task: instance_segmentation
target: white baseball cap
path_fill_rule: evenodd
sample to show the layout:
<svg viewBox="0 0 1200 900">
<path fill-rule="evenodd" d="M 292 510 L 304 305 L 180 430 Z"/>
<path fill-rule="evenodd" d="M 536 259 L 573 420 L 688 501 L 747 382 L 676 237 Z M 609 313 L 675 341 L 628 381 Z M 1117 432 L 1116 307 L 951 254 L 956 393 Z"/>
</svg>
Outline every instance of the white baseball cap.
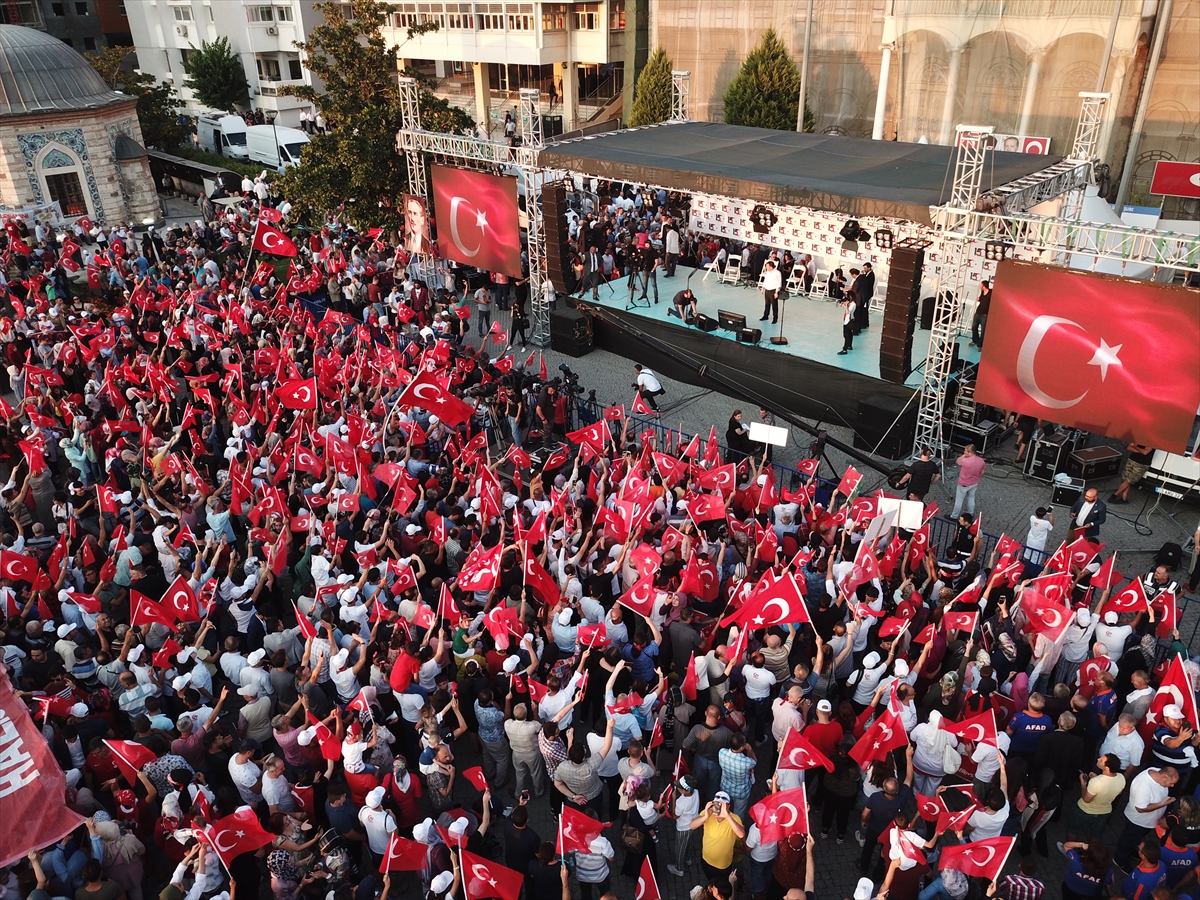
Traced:
<svg viewBox="0 0 1200 900">
<path fill-rule="evenodd" d="M 832 712 L 832 706 L 829 700 L 823 699 L 818 702 L 817 707 L 818 711 L 827 712 Z"/>
<path fill-rule="evenodd" d="M 260 648 L 251 652 L 247 658 L 247 663 L 251 666 L 257 666 L 266 658 L 266 651 Z"/>
<path fill-rule="evenodd" d="M 862 877 L 859 880 L 854 891 L 853 900 L 870 900 L 874 895 L 873 883 L 870 878 Z"/>
<path fill-rule="evenodd" d="M 571 620 L 572 610 L 568 608 L 563 610 L 559 613 L 558 622 L 563 625 L 569 625 Z"/>
<path fill-rule="evenodd" d="M 415 524 L 409 524 L 405 529 L 406 535 L 412 536 L 420 532 L 421 528 Z"/>
<path fill-rule="evenodd" d="M 1170 704 L 1165 707 L 1163 711 L 1163 716 L 1166 718 L 1180 720 L 1185 718 L 1184 714 L 1180 706 L 1176 704 Z"/>
<path fill-rule="evenodd" d="M 311 726 L 300 732 L 297 738 L 298 744 L 302 746 L 310 746 L 316 735 L 316 726 Z"/>
<path fill-rule="evenodd" d="M 1085 627 L 1089 625 L 1091 621 L 1091 615 L 1088 609 L 1079 609 L 1076 614 L 1076 621 L 1079 626 Z"/>
<path fill-rule="evenodd" d="M 366 805 L 372 808 L 379 808 L 386 794 L 386 789 L 380 786 L 371 790 L 366 796 Z"/>
<path fill-rule="evenodd" d="M 251 685 L 246 685 L 238 689 L 238 692 L 241 696 L 249 698 L 256 698 L 260 692 L 256 685 L 250 684 Z"/>
<path fill-rule="evenodd" d="M 1104 622 L 1109 625 L 1115 625 L 1118 621 L 1118 614 L 1114 611 L 1110 611 L 1104 614 Z"/>
<path fill-rule="evenodd" d="M 87 704 L 82 702 L 76 702 L 70 709 L 70 715 L 79 718 L 86 717 L 89 712 L 89 708 Z M 1181 713 L 1179 717 L 1183 717 Z"/>
<path fill-rule="evenodd" d="M 453 883 L 454 879 L 452 872 L 448 871 L 443 871 L 433 878 L 430 885 L 431 891 L 435 894 L 441 894 L 449 889 Z"/>
<path fill-rule="evenodd" d="M 519 662 L 518 656 L 509 656 L 504 659 L 503 667 L 504 671 L 511 674 L 513 672 L 517 669 Z"/>
<path fill-rule="evenodd" d="M 863 660 L 864 667 L 869 669 L 877 666 L 881 659 L 878 653 L 874 651 L 870 651 Z"/>
</svg>

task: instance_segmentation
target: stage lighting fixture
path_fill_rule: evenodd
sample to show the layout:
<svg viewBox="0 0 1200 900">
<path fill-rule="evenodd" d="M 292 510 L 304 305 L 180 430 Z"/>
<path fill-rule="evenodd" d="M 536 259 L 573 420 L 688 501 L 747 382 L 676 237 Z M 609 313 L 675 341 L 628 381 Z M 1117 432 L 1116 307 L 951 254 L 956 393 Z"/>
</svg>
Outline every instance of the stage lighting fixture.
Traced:
<svg viewBox="0 0 1200 900">
<path fill-rule="evenodd" d="M 989 260 L 997 261 L 1005 259 L 1010 251 L 1013 249 L 1013 245 L 1000 241 L 987 241 L 985 244 L 985 258 Z"/>
<path fill-rule="evenodd" d="M 857 220 L 851 219 L 844 224 L 839 233 L 845 240 L 852 241 L 857 240 L 862 232 L 862 230 Z"/>
<path fill-rule="evenodd" d="M 894 233 L 887 229 L 881 229 L 875 232 L 875 241 L 878 248 L 882 250 L 889 250 L 893 248 L 894 244 Z"/>
</svg>

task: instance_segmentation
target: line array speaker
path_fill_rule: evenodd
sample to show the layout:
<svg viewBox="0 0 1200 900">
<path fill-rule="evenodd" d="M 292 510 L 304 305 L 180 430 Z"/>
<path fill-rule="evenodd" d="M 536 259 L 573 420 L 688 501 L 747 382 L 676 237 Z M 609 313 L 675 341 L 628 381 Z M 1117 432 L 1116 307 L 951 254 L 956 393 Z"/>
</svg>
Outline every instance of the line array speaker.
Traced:
<svg viewBox="0 0 1200 900">
<path fill-rule="evenodd" d="M 585 313 L 573 308 L 553 309 L 549 317 L 552 349 L 573 357 L 583 356 L 593 348 L 593 334 L 591 320 Z"/>
<path fill-rule="evenodd" d="M 568 294 L 575 290 L 574 275 L 571 265 L 572 253 L 569 243 L 569 234 L 566 216 L 569 210 L 565 182 L 556 181 L 542 188 L 545 236 L 545 260 L 548 277 L 557 292 Z"/>
<path fill-rule="evenodd" d="M 882 379 L 902 385 L 912 370 L 912 339 L 918 315 L 919 298 L 924 262 L 924 249 L 896 246 L 891 254 L 880 349 L 880 374 Z"/>
</svg>

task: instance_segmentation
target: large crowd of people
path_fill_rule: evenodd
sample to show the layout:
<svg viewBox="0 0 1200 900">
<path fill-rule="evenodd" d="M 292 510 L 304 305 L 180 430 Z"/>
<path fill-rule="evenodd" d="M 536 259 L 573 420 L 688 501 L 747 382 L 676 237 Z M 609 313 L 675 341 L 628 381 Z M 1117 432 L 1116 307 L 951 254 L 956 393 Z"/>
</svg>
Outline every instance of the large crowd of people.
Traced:
<svg viewBox="0 0 1200 900">
<path fill-rule="evenodd" d="M 280 214 L 252 185 L 243 201 L 215 207 L 212 218 L 139 236 L 123 226 L 66 237 L 12 222 L 1 240 L 10 278 L 0 337 L 6 353 L 0 567 L 4 670 L 66 775 L 62 804 L 82 816 L 76 829 L 8 866 L 6 887 L 13 898 L 363 900 L 409 892 L 429 900 L 683 896 L 815 897 L 818 866 L 842 843 L 858 842 L 858 872 L 825 874 L 856 898 L 1194 898 L 1200 829 L 1195 692 L 1200 672 L 1173 627 L 1179 586 L 1165 565 L 1123 580 L 1093 530 L 1081 526 L 1032 555 L 1019 540 L 985 541 L 971 492 L 945 547 L 929 539 L 936 505 L 921 499 L 937 473 L 915 465 L 906 487 L 925 524 L 903 531 L 852 469 L 822 482 L 814 459 L 786 478 L 753 446 L 719 447 L 715 434 L 664 434 L 618 404 L 573 419 L 574 394 L 508 341 L 518 336 L 483 315 L 528 304 L 526 276 L 495 280 L 445 264 L 425 281 L 385 233 L 349 230 L 333 216 L 304 233 L 288 265 L 250 249 L 255 231 Z M 664 197 L 608 209 L 623 241 L 662 227 Z M 1062 883 L 1041 880 L 1037 860 L 1061 852 L 1068 868 Z M 651 405 L 663 387 L 646 368 L 633 376 Z M 1071 524 L 1094 523 L 1092 497 Z M 575 232 L 597 234 L 592 215 Z"/>
</svg>

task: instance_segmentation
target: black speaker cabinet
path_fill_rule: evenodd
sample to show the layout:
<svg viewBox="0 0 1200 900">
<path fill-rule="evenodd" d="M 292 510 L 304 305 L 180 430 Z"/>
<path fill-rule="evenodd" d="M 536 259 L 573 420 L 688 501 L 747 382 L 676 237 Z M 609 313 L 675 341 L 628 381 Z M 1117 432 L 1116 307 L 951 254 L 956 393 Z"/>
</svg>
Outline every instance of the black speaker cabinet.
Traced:
<svg viewBox="0 0 1200 900">
<path fill-rule="evenodd" d="M 870 451 L 890 459 L 902 459 L 911 452 L 915 436 L 918 403 L 916 399 L 906 403 L 905 399 L 883 394 L 874 394 L 864 397 L 859 404 L 853 442 L 854 448 Z"/>
<path fill-rule="evenodd" d="M 923 249 L 897 246 L 892 250 L 883 319 L 880 355 L 880 374 L 883 379 L 901 385 L 912 371 L 911 351 L 913 334 L 918 316 L 919 293 L 924 262 Z"/>
<path fill-rule="evenodd" d="M 743 343 L 756 344 L 762 341 L 762 330 L 759 328 L 751 328 L 747 327 L 739 330 L 737 334 L 737 340 Z"/>
<path fill-rule="evenodd" d="M 569 210 L 565 182 L 557 181 L 544 186 L 542 191 L 545 234 L 545 258 L 548 277 L 557 292 L 566 294 L 576 290 L 575 279 L 571 265 L 572 253 L 569 242 L 569 231 L 566 215 Z"/>
<path fill-rule="evenodd" d="M 566 355 L 577 358 L 591 351 L 593 344 L 593 334 L 590 318 L 579 310 L 571 308 L 551 310 L 550 316 L 551 348 Z"/>
<path fill-rule="evenodd" d="M 921 330 L 928 331 L 932 329 L 935 305 L 935 298 L 931 296 L 921 299 L 920 304 L 920 313 L 919 326 Z"/>
<path fill-rule="evenodd" d="M 695 324 L 701 331 L 708 332 L 717 331 L 719 321 L 699 312 L 695 318 Z"/>
</svg>

